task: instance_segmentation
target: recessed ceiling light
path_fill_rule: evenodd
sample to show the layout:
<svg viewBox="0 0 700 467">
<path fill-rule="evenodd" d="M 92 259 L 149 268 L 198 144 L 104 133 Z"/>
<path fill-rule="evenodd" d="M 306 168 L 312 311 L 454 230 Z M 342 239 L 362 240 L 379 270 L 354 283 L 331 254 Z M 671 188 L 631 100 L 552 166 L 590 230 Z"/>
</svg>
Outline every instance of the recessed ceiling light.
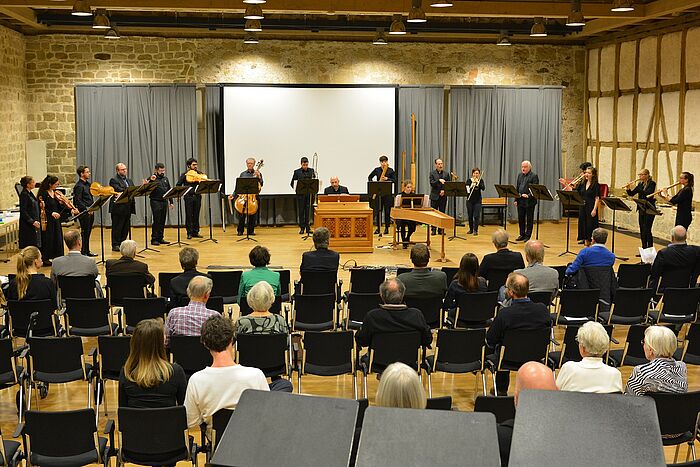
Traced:
<svg viewBox="0 0 700 467">
<path fill-rule="evenodd" d="M 613 5 L 611 9 L 612 12 L 629 12 L 634 10 L 633 0 L 614 0 Z"/>
<path fill-rule="evenodd" d="M 437 1 L 432 1 L 430 5 L 432 7 L 438 8 L 451 7 L 453 6 L 453 2 L 448 0 L 435 0 Z"/>
<path fill-rule="evenodd" d="M 85 0 L 76 0 L 73 5 L 72 9 L 71 14 L 75 16 L 92 16 L 92 11 L 87 1 Z"/>
</svg>

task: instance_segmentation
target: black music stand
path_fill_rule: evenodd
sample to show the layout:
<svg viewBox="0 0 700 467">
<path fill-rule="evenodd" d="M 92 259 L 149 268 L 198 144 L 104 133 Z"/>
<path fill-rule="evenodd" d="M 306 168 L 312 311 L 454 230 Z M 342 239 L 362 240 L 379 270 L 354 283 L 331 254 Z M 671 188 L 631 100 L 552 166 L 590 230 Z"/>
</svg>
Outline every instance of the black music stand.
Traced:
<svg viewBox="0 0 700 467">
<path fill-rule="evenodd" d="M 144 248 L 137 253 L 141 253 L 148 250 L 156 252 L 160 251 L 149 247 L 148 236 L 148 214 L 147 197 L 151 195 L 154 190 L 158 187 L 158 183 L 155 181 L 150 181 L 140 186 L 139 186 L 134 198 L 139 197 L 143 197 L 144 201 L 144 215 L 145 229 Z"/>
<path fill-rule="evenodd" d="M 302 240 L 306 240 L 313 235 L 309 232 L 309 226 L 313 212 L 313 197 L 319 193 L 319 180 L 316 178 L 306 178 L 297 180 L 295 191 L 298 196 L 305 196 L 308 203 L 309 211 L 307 221 L 307 225 L 304 227 L 307 231 Z M 298 212 L 298 216 L 302 215 Z"/>
<path fill-rule="evenodd" d="M 208 213 L 210 237 L 206 239 L 199 241 L 202 243 L 207 241 L 211 241 L 215 243 L 219 242 L 213 238 L 213 230 L 211 208 L 211 193 L 218 193 L 222 183 L 220 180 L 203 180 L 205 181 L 200 181 L 195 189 L 195 194 L 207 194 Z"/>
<path fill-rule="evenodd" d="M 572 207 L 576 207 L 580 208 L 584 203 L 583 199 L 578 191 L 574 191 L 556 190 L 560 201 L 564 207 L 564 212 L 568 212 Z M 557 256 L 562 256 L 566 254 L 571 254 L 576 255 L 576 253 L 569 250 L 570 234 L 570 216 L 567 215 L 566 244 L 566 250 Z"/>
<path fill-rule="evenodd" d="M 89 212 L 92 213 L 99 211 L 100 215 L 100 228 L 101 250 L 101 260 L 96 263 L 97 264 L 105 263 L 104 242 L 103 216 L 102 212 L 102 208 L 114 195 L 108 195 L 106 196 L 101 196 L 89 206 L 87 210 L 82 212 L 74 217 L 77 218 L 84 214 Z"/>
<path fill-rule="evenodd" d="M 496 184 L 494 186 L 497 192 L 499 197 L 503 198 L 507 198 L 520 199 L 521 195 L 518 191 L 515 186 L 511 185 L 504 185 Z M 508 206 L 508 202 L 506 202 L 506 208 L 504 211 L 504 225 L 503 223 L 504 230 L 507 230 L 507 222 Z"/>
<path fill-rule="evenodd" d="M 256 177 L 240 177 L 236 179 L 236 183 L 234 191 L 234 197 L 240 195 L 257 195 L 260 191 L 260 180 Z M 236 241 L 238 242 L 246 240 L 251 240 L 256 242 L 258 241 L 249 237 L 248 230 L 249 232 L 248 225 L 251 221 L 250 216 L 248 211 L 250 203 L 246 202 L 245 205 L 244 213 L 246 221 L 246 236 Z"/>
<path fill-rule="evenodd" d="M 614 197 L 604 197 L 602 199 L 603 203 L 613 211 L 612 233 L 612 237 L 611 252 L 615 255 L 615 244 L 616 222 L 616 211 L 630 212 L 631 208 L 620 198 Z M 622 261 L 628 261 L 628 257 L 615 256 Z"/>
<path fill-rule="evenodd" d="M 539 240 L 540 209 L 540 205 L 542 201 L 553 201 L 553 197 L 551 193 L 545 185 L 535 184 L 530 184 L 528 185 L 531 196 L 538 201 L 536 211 L 536 239 Z M 544 248 L 549 248 L 548 246 L 543 243 Z"/>
<path fill-rule="evenodd" d="M 129 204 L 133 202 L 136 195 L 141 185 L 133 185 L 127 187 L 119 196 L 115 201 L 114 204 Z M 129 233 L 128 237 L 130 240 L 132 236 L 131 233 L 131 221 L 129 224 Z M 131 219 L 131 211 L 129 215 Z"/>
<path fill-rule="evenodd" d="M 193 188 L 189 186 L 174 186 L 163 195 L 164 199 L 168 200 L 173 199 L 177 201 L 177 242 L 172 243 L 168 246 L 178 245 L 176 246 L 189 245 L 189 244 L 185 242 L 181 242 L 180 230 L 181 226 L 181 204 L 182 198 Z"/>
<path fill-rule="evenodd" d="M 456 238 L 465 240 L 467 239 L 456 234 L 457 221 L 456 223 L 457 215 L 457 208 L 456 210 L 457 197 L 466 197 L 468 194 L 466 184 L 466 182 L 460 181 L 447 181 L 443 184 L 443 188 L 445 192 L 445 196 L 452 197 L 454 202 L 453 207 L 453 216 L 455 219 L 455 223 L 453 229 L 453 235 L 447 239 L 451 241 Z"/>
<path fill-rule="evenodd" d="M 382 238 L 382 223 L 381 219 L 382 213 L 382 198 L 393 194 L 393 181 L 368 181 L 368 194 L 371 199 L 375 199 L 377 202 L 378 227 L 379 237 Z"/>
</svg>

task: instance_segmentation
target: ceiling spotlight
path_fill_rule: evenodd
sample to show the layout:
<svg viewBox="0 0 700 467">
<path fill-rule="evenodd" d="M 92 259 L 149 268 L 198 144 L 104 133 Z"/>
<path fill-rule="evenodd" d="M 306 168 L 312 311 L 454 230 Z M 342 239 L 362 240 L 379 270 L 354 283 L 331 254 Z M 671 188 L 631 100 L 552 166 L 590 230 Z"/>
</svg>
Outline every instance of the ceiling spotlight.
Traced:
<svg viewBox="0 0 700 467">
<path fill-rule="evenodd" d="M 572 0 L 571 5 L 571 11 L 568 17 L 566 22 L 566 26 L 573 27 L 578 27 L 585 26 L 585 20 L 583 14 L 581 10 L 581 0 Z"/>
<path fill-rule="evenodd" d="M 543 17 L 537 17 L 534 19 L 534 23 L 531 29 L 530 34 L 531 37 L 547 37 L 547 33 Z"/>
<path fill-rule="evenodd" d="M 266 0 L 243 0 L 243 3 L 246 4 L 265 4 L 266 2 Z"/>
<path fill-rule="evenodd" d="M 94 17 L 92 28 L 95 29 L 111 29 L 109 18 L 105 14 L 104 10 L 97 10 L 97 11 Z"/>
<path fill-rule="evenodd" d="M 107 32 L 104 37 L 106 39 L 119 39 L 120 37 L 120 35 L 116 29 L 112 28 L 110 28 Z"/>
<path fill-rule="evenodd" d="M 76 0 L 73 5 L 73 8 L 71 14 L 75 16 L 92 16 L 92 11 L 87 1 L 85 0 Z"/>
<path fill-rule="evenodd" d="M 373 42 L 374 45 L 387 45 L 388 43 L 385 36 L 383 28 L 378 28 L 374 39 Z"/>
<path fill-rule="evenodd" d="M 249 32 L 258 32 L 262 31 L 262 29 L 261 24 L 259 20 L 246 20 L 244 28 L 244 31 Z"/>
<path fill-rule="evenodd" d="M 413 0 L 411 9 L 408 16 L 407 22 L 412 23 L 422 23 L 427 22 L 427 18 L 425 13 L 422 7 L 422 0 Z"/>
<path fill-rule="evenodd" d="M 614 0 L 613 5 L 611 9 L 612 12 L 629 12 L 634 10 L 633 0 Z"/>
<path fill-rule="evenodd" d="M 249 5 L 245 10 L 244 19 L 252 19 L 259 20 L 264 19 L 262 9 L 258 3 L 253 5 Z"/>
<path fill-rule="evenodd" d="M 448 0 L 434 0 L 433 2 L 432 0 L 430 6 L 433 7 L 438 8 L 451 7 L 453 6 L 453 2 Z"/>
<path fill-rule="evenodd" d="M 243 42 L 245 43 L 243 44 L 255 44 L 259 43 L 259 41 L 256 33 L 247 33 L 245 37 Z"/>
<path fill-rule="evenodd" d="M 389 32 L 390 35 L 403 35 L 407 34 L 405 25 L 401 16 L 397 14 L 394 18 L 391 24 Z"/>
<path fill-rule="evenodd" d="M 512 45 L 509 39 L 507 31 L 501 31 L 501 33 L 497 41 L 496 45 L 499 46 L 510 46 Z"/>
</svg>

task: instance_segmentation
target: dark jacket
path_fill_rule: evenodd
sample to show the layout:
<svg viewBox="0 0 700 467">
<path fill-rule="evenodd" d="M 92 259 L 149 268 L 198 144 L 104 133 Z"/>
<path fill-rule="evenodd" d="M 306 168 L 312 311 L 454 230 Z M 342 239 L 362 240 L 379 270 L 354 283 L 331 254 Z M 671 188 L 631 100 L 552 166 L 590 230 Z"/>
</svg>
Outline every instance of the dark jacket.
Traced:
<svg viewBox="0 0 700 467">
<path fill-rule="evenodd" d="M 537 205 L 537 200 L 530 194 L 529 189 L 529 184 L 539 184 L 539 180 L 537 176 L 532 170 L 527 174 L 520 173 L 517 178 L 516 187 L 517 191 L 521 194 L 528 194 L 529 198 L 520 198 L 516 200 L 516 201 L 520 207 L 531 207 Z"/>
<path fill-rule="evenodd" d="M 646 200 L 650 203 L 655 206 L 656 204 L 656 199 L 653 197 L 649 198 L 648 196 L 656 191 L 656 182 L 651 179 L 645 188 L 644 183 L 638 183 L 633 190 L 626 189 L 626 193 L 630 196 L 638 195 L 638 199 L 642 200 Z M 641 209 L 637 206 L 637 212 Z"/>
<path fill-rule="evenodd" d="M 440 179 L 447 180 L 449 179 L 449 175 L 445 171 L 439 172 L 436 170 L 432 170 L 429 175 L 429 180 L 431 188 L 430 195 L 430 200 L 434 201 L 440 199 L 440 191 L 444 189 L 444 184 L 440 182 Z"/>
<path fill-rule="evenodd" d="M 150 200 L 153 201 L 163 202 L 166 201 L 163 197 L 171 188 L 170 180 L 164 175 L 160 176 L 156 176 L 154 181 L 158 183 L 158 186 L 153 191 L 150 196 Z M 166 200 L 171 204 L 174 202 L 171 198 L 170 200 Z"/>
<path fill-rule="evenodd" d="M 154 276 L 149 272 L 147 264 L 132 258 L 122 256 L 120 259 L 111 259 L 106 261 L 106 270 L 105 274 L 108 275 L 114 274 L 121 275 L 133 274 L 135 275 L 139 274 L 144 276 L 146 283 L 151 284 L 155 282 Z"/>
<path fill-rule="evenodd" d="M 540 303 L 535 303 L 526 298 L 524 299 L 514 299 L 510 306 L 502 308 L 497 314 L 487 332 L 486 339 L 487 346 L 492 350 L 501 345 L 506 331 L 511 329 L 530 330 L 535 330 L 551 327 L 551 318 L 546 306 Z"/>
<path fill-rule="evenodd" d="M 659 280 L 663 276 L 663 282 L 658 290 L 662 292 L 665 287 L 687 287 L 696 283 L 700 269 L 700 249 L 696 246 L 684 244 L 672 244 L 667 247 L 660 250 L 657 254 L 651 270 L 651 276 L 650 287 L 657 288 Z"/>
<path fill-rule="evenodd" d="M 324 188 L 324 195 L 332 195 L 345 194 L 349 194 L 348 188 L 344 186 L 340 185 L 339 186 L 337 191 L 331 186 Z"/>
<path fill-rule="evenodd" d="M 429 347 L 432 342 L 432 334 L 430 329 L 426 322 L 424 317 L 420 310 L 413 308 L 409 308 L 405 305 L 380 305 L 380 307 L 372 310 L 366 315 L 362 325 L 355 335 L 356 341 L 359 346 L 366 347 L 371 346 L 372 338 L 375 334 L 417 331 L 421 334 L 421 342 L 423 346 Z"/>
<path fill-rule="evenodd" d="M 29 246 L 34 246 L 41 247 L 41 230 L 34 227 L 33 223 L 40 220 L 40 206 L 34 194 L 30 191 L 23 189 L 19 196 L 20 213 L 19 226 L 19 234 L 18 245 L 20 249 Z"/>
<path fill-rule="evenodd" d="M 612 303 L 617 289 L 617 278 L 612 266 L 597 266 L 593 267 L 582 267 L 576 274 L 574 280 L 578 289 L 600 289 L 599 308 L 599 312 L 609 312 Z"/>
<path fill-rule="evenodd" d="M 171 291 L 169 308 L 184 306 L 189 302 L 189 298 L 187 294 L 187 288 L 191 279 L 197 276 L 203 276 L 210 277 L 205 273 L 200 272 L 195 269 L 184 270 L 183 273 L 171 279 L 170 284 L 170 293 Z"/>
<path fill-rule="evenodd" d="M 339 253 L 329 249 L 323 248 L 302 253 L 302 259 L 300 267 L 300 272 L 337 272 L 339 264 Z"/>
<path fill-rule="evenodd" d="M 184 186 L 191 187 L 191 190 L 185 195 L 185 199 L 186 198 L 196 197 L 201 198 L 202 194 L 196 194 L 195 191 L 199 183 L 200 182 L 187 182 L 186 177 L 186 171 L 179 176 L 176 186 Z M 198 171 L 196 172 L 202 175 L 202 172 Z"/>
<path fill-rule="evenodd" d="M 88 207 L 92 205 L 93 201 L 93 197 L 90 193 L 90 183 L 79 178 L 73 189 L 73 203 L 78 211 L 82 212 L 88 209 Z"/>
<path fill-rule="evenodd" d="M 471 188 L 471 194 L 467 198 L 468 202 L 472 204 L 477 204 L 482 202 L 482 193 L 485 189 L 485 184 L 483 179 L 484 178 L 480 179 L 478 184 Z M 473 182 L 470 177 L 466 182 L 467 187 L 472 187 Z"/>
<path fill-rule="evenodd" d="M 391 168 L 387 168 L 386 172 L 385 177 L 387 177 L 388 181 L 392 182 L 392 194 L 394 193 L 395 185 L 397 182 L 397 176 L 395 171 Z M 376 181 L 380 181 L 382 170 L 381 166 L 376 168 L 368 175 L 368 181 L 372 181 L 376 178 Z"/>
<path fill-rule="evenodd" d="M 302 168 L 298 168 L 294 170 L 292 178 L 290 182 L 290 187 L 295 188 L 294 182 L 305 179 L 311 179 L 315 178 L 315 173 L 313 168 L 308 168 L 305 172 Z"/>
<path fill-rule="evenodd" d="M 120 214 L 136 214 L 135 201 L 133 200 L 125 204 L 115 204 L 115 198 L 111 197 L 109 205 L 109 212 L 114 212 Z M 109 180 L 109 185 L 113 187 L 116 192 L 123 192 L 128 187 L 134 186 L 134 182 L 127 177 L 126 181 L 118 175 L 116 175 Z"/>
<path fill-rule="evenodd" d="M 153 388 L 143 388 L 139 386 L 134 382 L 126 379 L 123 366 L 119 378 L 119 407 L 144 408 L 156 408 L 169 407 L 183 404 L 187 386 L 187 380 L 183 369 L 178 363 L 172 363 L 173 372 L 169 380 Z"/>
<path fill-rule="evenodd" d="M 398 275 L 398 277 L 406 287 L 405 297 L 412 298 L 428 298 L 437 297 L 444 298 L 447 288 L 446 275 L 443 271 L 433 270 L 429 268 L 418 268 L 408 272 Z"/>
<path fill-rule="evenodd" d="M 22 300 L 51 300 L 55 307 L 57 304 L 57 298 L 55 285 L 49 278 L 40 273 L 29 275 L 29 283 L 25 295 Z M 19 300 L 17 286 L 15 278 L 13 278 L 9 283 L 7 291 L 7 300 Z"/>
<path fill-rule="evenodd" d="M 504 271 L 511 272 L 517 269 L 521 269 L 525 267 L 524 261 L 521 253 L 510 250 L 506 248 L 484 256 L 479 268 L 478 275 L 489 281 Z"/>
</svg>

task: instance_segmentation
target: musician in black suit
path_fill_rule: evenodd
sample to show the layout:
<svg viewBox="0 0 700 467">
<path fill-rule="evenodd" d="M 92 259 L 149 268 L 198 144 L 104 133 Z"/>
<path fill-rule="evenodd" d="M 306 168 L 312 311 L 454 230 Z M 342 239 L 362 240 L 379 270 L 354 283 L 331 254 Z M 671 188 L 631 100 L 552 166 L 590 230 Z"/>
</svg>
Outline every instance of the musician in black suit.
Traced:
<svg viewBox="0 0 700 467">
<path fill-rule="evenodd" d="M 642 169 L 638 175 L 640 182 L 632 189 L 629 187 L 635 182 L 630 182 L 626 187 L 626 191 L 629 196 L 637 195 L 640 200 L 646 200 L 655 206 L 655 197 L 647 197 L 656 191 L 656 182 L 651 178 L 649 169 Z M 656 216 L 648 214 L 638 206 L 637 208 L 638 214 L 638 219 L 642 248 L 646 248 L 653 247 L 654 243 L 652 231 L 653 222 Z"/>
<path fill-rule="evenodd" d="M 41 246 L 41 233 L 40 210 L 39 203 L 32 191 L 35 187 L 36 183 L 33 177 L 27 175 L 20 179 L 20 184 L 23 188 L 19 196 L 20 213 L 18 246 L 21 249 L 28 246 Z"/>
<path fill-rule="evenodd" d="M 256 223 L 256 219 L 257 213 L 248 213 L 247 218 L 244 210 L 242 213 L 238 213 L 238 218 L 237 235 L 242 236 L 245 228 L 247 227 L 247 233 L 250 237 L 255 235 L 254 231 Z M 256 160 L 252 157 L 246 159 L 246 163 L 247 169 L 240 174 L 238 178 L 258 178 L 260 187 L 263 185 L 263 178 L 261 173 L 255 167 Z M 258 199 L 259 202 L 259 196 L 256 195 Z"/>
<path fill-rule="evenodd" d="M 330 185 L 324 189 L 324 195 L 334 195 L 349 194 L 348 188 L 344 186 L 340 185 L 339 178 L 336 176 L 332 176 L 330 179 Z"/>
<path fill-rule="evenodd" d="M 173 208 L 173 199 L 166 200 L 162 197 L 172 188 L 169 180 L 165 174 L 165 166 L 162 162 L 157 162 L 154 167 L 154 172 L 148 180 L 158 182 L 158 185 L 152 192 L 150 196 L 150 204 L 152 212 L 152 221 L 151 244 L 157 246 L 161 244 L 170 244 L 164 238 L 164 230 L 167 212 L 167 208 Z"/>
<path fill-rule="evenodd" d="M 129 203 L 123 204 L 115 204 L 115 196 L 110 199 L 109 209 L 112 221 L 112 231 L 111 235 L 112 251 L 118 252 L 121 244 L 129 236 L 130 228 L 130 221 L 131 215 L 136 213 L 135 203 L 132 199 Z M 114 191 L 119 193 L 123 192 L 129 187 L 134 185 L 133 181 L 127 177 L 127 166 L 121 162 L 116 165 L 116 175 L 110 179 L 109 183 L 114 189 Z"/>
<path fill-rule="evenodd" d="M 368 181 L 372 181 L 376 178 L 376 181 L 388 181 L 392 183 L 389 195 L 382 196 L 381 201 L 384 214 L 384 235 L 389 233 L 391 207 L 393 206 L 393 198 L 394 186 L 397 182 L 397 177 L 395 171 L 389 167 L 388 157 L 384 155 L 379 157 L 380 166 L 373 169 L 373 170 L 368 177 Z M 379 235 L 379 223 L 380 219 L 379 204 L 377 200 L 374 200 L 373 208 L 374 210 L 375 221 L 377 224 L 377 228 L 374 233 Z"/>
<path fill-rule="evenodd" d="M 199 232 L 200 228 L 199 221 L 201 206 L 201 194 L 196 194 L 195 191 L 200 182 L 188 182 L 186 176 L 188 171 L 192 170 L 199 174 L 204 174 L 198 168 L 198 163 L 196 159 L 191 158 L 186 161 L 186 171 L 178 178 L 177 186 L 187 186 L 192 188 L 184 197 L 185 207 L 185 220 L 188 239 L 202 237 Z"/>
<path fill-rule="evenodd" d="M 78 180 L 73 188 L 73 204 L 80 213 L 84 213 L 77 218 L 80 224 L 82 241 L 81 254 L 92 257 L 98 256 L 91 252 L 89 248 L 90 236 L 94 221 L 94 213 L 85 211 L 93 204 L 93 197 L 90 192 L 90 183 L 88 182 L 91 172 L 89 167 L 82 165 L 77 168 Z"/>
<path fill-rule="evenodd" d="M 444 165 L 441 159 L 438 158 L 434 160 L 435 169 L 429 173 L 429 180 L 431 188 L 430 195 L 430 199 L 431 207 L 443 213 L 446 211 L 447 199 L 444 188 L 447 177 L 444 171 Z M 431 232 L 434 236 L 436 233 L 436 228 L 432 226 Z M 442 233 L 442 229 L 440 229 L 440 234 Z"/>
<path fill-rule="evenodd" d="M 529 184 L 539 184 L 538 176 L 532 171 L 532 166 L 530 162 L 526 160 L 521 163 L 521 172 L 517 178 L 516 187 L 521 196 L 515 201 L 518 210 L 519 230 L 519 237 L 516 238 L 516 241 L 526 241 L 530 239 L 532 232 L 534 220 L 534 213 L 537 202 L 535 198 L 530 195 L 529 188 Z"/>
<path fill-rule="evenodd" d="M 311 233 L 310 224 L 310 218 L 311 214 L 310 210 L 311 200 L 311 195 L 297 195 L 298 217 L 298 224 L 300 228 L 300 234 L 307 233 Z M 316 178 L 314 169 L 309 167 L 309 161 L 307 157 L 302 157 L 300 160 L 300 168 L 294 170 L 290 185 L 292 188 L 296 188 L 294 182 L 299 180 Z"/>
</svg>

